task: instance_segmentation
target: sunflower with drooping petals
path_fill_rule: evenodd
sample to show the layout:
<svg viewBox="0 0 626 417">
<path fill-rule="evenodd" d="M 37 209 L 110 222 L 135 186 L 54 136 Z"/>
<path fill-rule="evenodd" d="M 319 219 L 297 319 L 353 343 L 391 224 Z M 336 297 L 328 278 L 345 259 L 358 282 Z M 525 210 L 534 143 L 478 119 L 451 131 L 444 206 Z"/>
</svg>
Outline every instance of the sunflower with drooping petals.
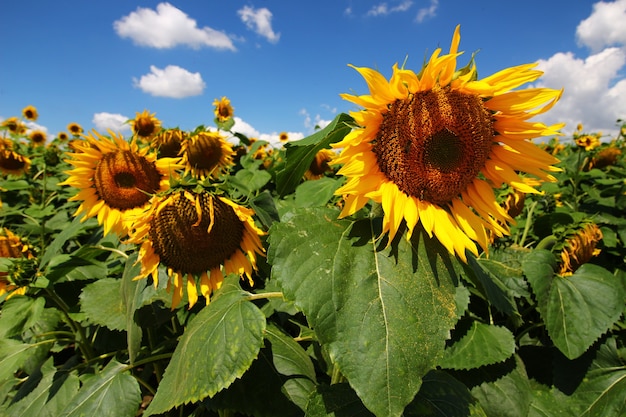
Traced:
<svg viewBox="0 0 626 417">
<path fill-rule="evenodd" d="M 104 225 L 104 233 L 107 234 L 112 231 L 120 235 L 126 235 L 129 224 L 126 218 L 144 210 L 148 206 L 152 195 L 168 190 L 170 178 L 176 169 L 183 168 L 178 158 L 157 158 L 155 152 L 149 153 L 147 148 L 140 149 L 135 141 L 128 142 L 120 135 L 110 132 L 110 137 L 106 137 L 95 131 L 91 134 L 84 136 L 85 141 L 75 141 L 72 146 L 75 150 L 68 161 L 75 168 L 66 172 L 70 177 L 60 184 L 73 186 L 80 191 L 69 200 L 82 202 L 75 214 L 85 213 L 83 220 L 96 216 L 100 225 Z"/>
<path fill-rule="evenodd" d="M 559 275 L 564 276 L 572 275 L 579 267 L 588 262 L 594 257 L 600 254 L 601 250 L 597 247 L 603 238 L 602 232 L 596 224 L 592 223 L 587 223 L 579 229 L 567 239 L 560 255 L 561 259 L 561 263 Z"/>
<path fill-rule="evenodd" d="M 134 134 L 143 139 L 149 139 L 153 137 L 158 134 L 161 129 L 161 121 L 157 118 L 155 116 L 156 113 L 151 113 L 147 110 L 145 110 L 141 113 L 136 113 L 136 118 L 130 121 L 131 127 Z"/>
<path fill-rule="evenodd" d="M 254 212 L 233 202 L 228 199 L 205 192 L 199 193 L 184 191 L 179 191 L 166 196 L 156 198 L 147 213 L 138 217 L 130 234 L 129 242 L 141 244 L 138 261 L 142 264 L 140 272 L 136 279 L 152 276 L 154 287 L 158 286 L 158 265 L 165 265 L 169 277 L 168 289 L 173 291 L 172 308 L 176 308 L 182 299 L 185 287 L 190 308 L 197 302 L 199 293 L 208 301 L 211 293 L 220 287 L 225 274 L 237 274 L 248 279 L 249 283 L 253 286 L 252 275 L 257 268 L 256 263 L 258 256 L 263 256 L 264 252 L 259 236 L 264 234 L 254 223 L 252 218 Z"/>
<path fill-rule="evenodd" d="M 231 144 L 218 132 L 209 131 L 197 133 L 186 138 L 183 142 L 181 151 L 182 161 L 185 166 L 185 174 L 190 173 L 195 177 L 203 180 L 207 177 L 215 178 L 233 163 L 234 152 Z"/>
<path fill-rule="evenodd" d="M 213 103 L 214 108 L 214 112 L 216 119 L 220 122 L 224 122 L 232 118 L 234 114 L 234 110 L 229 99 L 227 97 L 223 97 L 219 100 L 215 99 Z"/>
<path fill-rule="evenodd" d="M 159 134 L 154 137 L 151 142 L 152 147 L 158 150 L 160 156 L 165 157 L 177 157 L 181 150 L 183 141 L 187 138 L 187 133 L 177 128 L 162 130 Z"/>
<path fill-rule="evenodd" d="M 0 147 L 0 172 L 7 174 L 20 175 L 24 174 L 29 170 L 31 165 L 31 161 L 28 157 L 24 156 L 2 144 Z"/>
<path fill-rule="evenodd" d="M 0 228 L 0 258 L 19 258 L 32 259 L 33 256 L 28 245 L 23 242 L 21 238 L 6 228 Z M 13 274 L 6 272 L 0 272 L 0 298 L 6 294 L 6 300 L 16 295 L 24 295 L 27 290 L 27 285 L 20 285 L 14 282 L 16 277 L 12 276 Z"/>
<path fill-rule="evenodd" d="M 361 209 L 370 200 L 381 203 L 384 214 L 383 227 L 391 242 L 404 221 L 410 237 L 418 222 L 430 236 L 434 236 L 451 252 L 466 261 L 466 250 L 478 254 L 476 243 L 486 251 L 488 244 L 487 230 L 503 237 L 508 231 L 508 223 L 514 221 L 496 201 L 493 189 L 506 184 L 524 193 L 538 193 L 523 180 L 516 171 L 526 172 L 544 181 L 556 181 L 550 173 L 561 170 L 552 166 L 559 161 L 530 142 L 534 137 L 558 135 L 562 124 L 550 126 L 529 119 L 550 109 L 560 97 L 562 91 L 543 88 L 534 88 L 516 91 L 511 90 L 539 78 L 542 73 L 532 68 L 537 64 L 528 64 L 506 69 L 478 81 L 474 64 L 457 70 L 457 62 L 460 31 L 458 25 L 454 33 L 449 53 L 443 56 L 438 48 L 419 73 L 393 65 L 393 73 L 389 81 L 374 69 L 353 67 L 365 78 L 371 94 L 359 96 L 343 94 L 343 98 L 365 108 L 360 111 L 350 113 L 359 127 L 333 146 L 343 150 L 333 163 L 344 164 L 337 173 L 349 178 L 336 192 L 346 197 L 341 217 L 350 215 Z"/>
</svg>

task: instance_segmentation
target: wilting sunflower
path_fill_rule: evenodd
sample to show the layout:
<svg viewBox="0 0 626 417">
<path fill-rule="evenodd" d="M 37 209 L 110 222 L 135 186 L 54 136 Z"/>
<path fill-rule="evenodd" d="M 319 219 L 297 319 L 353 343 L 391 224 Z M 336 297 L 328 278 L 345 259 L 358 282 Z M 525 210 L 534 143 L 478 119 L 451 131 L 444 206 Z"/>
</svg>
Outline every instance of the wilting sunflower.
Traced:
<svg viewBox="0 0 626 417">
<path fill-rule="evenodd" d="M 561 252 L 561 265 L 559 275 L 566 276 L 573 274 L 581 265 L 590 261 L 594 257 L 598 255 L 601 251 L 597 246 L 604 236 L 598 226 L 592 223 L 589 223 L 577 231 L 566 241 L 565 246 Z"/>
<path fill-rule="evenodd" d="M 252 218 L 254 212 L 223 197 L 215 196 L 205 192 L 199 193 L 180 191 L 165 197 L 155 199 L 147 214 L 139 217 L 130 234 L 130 242 L 141 244 L 138 262 L 141 262 L 141 270 L 136 279 L 152 276 L 154 285 L 158 287 L 158 267 L 160 263 L 167 268 L 169 278 L 168 289 L 173 289 L 172 308 L 176 308 L 182 299 L 185 286 L 191 308 L 198 300 L 198 290 L 208 301 L 211 293 L 220 287 L 225 274 L 234 273 L 247 278 L 252 286 L 252 272 L 256 269 L 256 258 L 264 252 L 259 236 L 264 233 L 256 227 Z"/>
<path fill-rule="evenodd" d="M 104 225 L 104 233 L 115 232 L 119 235 L 124 235 L 127 231 L 128 224 L 126 217 L 146 208 L 152 195 L 169 189 L 169 181 L 174 169 L 182 168 L 178 159 L 168 158 L 157 158 L 155 153 L 148 153 L 148 148 L 140 149 L 135 141 L 127 142 L 121 135 L 117 136 L 111 131 L 109 139 L 95 131 L 92 134 L 84 136 L 85 140 L 73 144 L 75 152 L 69 154 L 70 158 L 67 162 L 75 167 L 66 172 L 70 177 L 60 184 L 73 186 L 81 191 L 69 200 L 82 202 L 75 214 L 85 213 L 83 220 L 96 216 L 100 225 Z"/>
<path fill-rule="evenodd" d="M 195 177 L 203 180 L 207 177 L 216 177 L 230 165 L 232 164 L 234 153 L 232 146 L 219 132 L 201 132 L 184 139 L 182 146 L 181 153 L 185 167 L 185 175 L 189 172 Z"/>
<path fill-rule="evenodd" d="M 604 168 L 608 166 L 615 165 L 622 153 L 620 149 L 614 146 L 610 146 L 599 151 L 591 160 L 587 169 L 591 169 L 595 168 L 599 169 Z"/>
<path fill-rule="evenodd" d="M 466 260 L 465 249 L 477 254 L 476 242 L 487 251 L 487 229 L 500 236 L 507 233 L 511 217 L 497 204 L 493 190 L 505 184 L 525 193 L 538 193 L 535 189 L 527 185 L 516 171 L 524 171 L 546 181 L 557 180 L 548 172 L 561 170 L 552 166 L 559 161 L 530 142 L 531 138 L 557 134 L 562 125 L 547 126 L 542 123 L 526 121 L 532 117 L 546 111 L 560 98 L 561 91 L 544 88 L 534 88 L 517 91 L 510 90 L 539 78 L 542 73 L 533 69 L 534 63 L 506 69 L 478 81 L 474 64 L 456 70 L 460 33 L 457 25 L 449 54 L 440 56 L 441 49 L 437 49 L 419 73 L 393 65 L 393 74 L 388 82 L 377 70 L 353 67 L 366 79 L 371 95 L 356 96 L 343 94 L 343 98 L 366 108 L 351 114 L 359 126 L 333 147 L 344 148 L 334 162 L 344 164 L 338 173 L 348 177 L 348 181 L 336 193 L 346 197 L 341 217 L 355 213 L 371 199 L 382 204 L 384 232 L 389 231 L 389 241 L 393 240 L 404 219 L 410 237 L 418 221 L 430 236 L 434 235 L 451 252 Z"/>
<path fill-rule="evenodd" d="M 5 228 L 0 228 L 0 258 L 23 258 L 30 259 L 33 257 L 27 244 L 23 243 L 21 238 Z M 24 295 L 27 289 L 27 286 L 22 286 L 16 283 L 13 274 L 5 272 L 0 272 L 0 297 L 7 294 L 6 300 L 16 295 Z"/>
<path fill-rule="evenodd" d="M 6 174 L 20 175 L 23 174 L 29 170 L 31 165 L 31 159 L 3 146 L 0 146 L 0 171 Z"/>
<path fill-rule="evenodd" d="M 134 134 L 141 138 L 148 139 L 154 137 L 161 129 L 161 121 L 157 118 L 155 116 L 156 113 L 149 113 L 148 110 L 145 110 L 141 113 L 136 113 L 135 119 L 130 121 L 131 127 Z"/>
<path fill-rule="evenodd" d="M 67 130 L 74 136 L 79 136 L 82 134 L 83 130 L 82 126 L 80 124 L 72 122 L 67 125 Z"/>
<path fill-rule="evenodd" d="M 29 138 L 31 145 L 36 146 L 43 146 L 45 143 L 47 139 L 47 135 L 44 131 L 38 130 L 34 130 L 29 134 Z"/>
<path fill-rule="evenodd" d="M 332 170 L 329 165 L 329 163 L 333 158 L 335 156 L 335 152 L 329 149 L 323 149 L 318 151 L 305 174 L 305 178 L 309 180 L 319 179 L 328 171 Z"/>
<path fill-rule="evenodd" d="M 25 107 L 22 111 L 22 113 L 25 119 L 32 121 L 36 121 L 38 117 L 38 113 L 36 108 L 34 106 L 30 105 Z"/>
<path fill-rule="evenodd" d="M 165 157 L 177 157 L 181 151 L 182 143 L 187 136 L 187 133 L 179 129 L 175 128 L 162 131 L 152 139 L 151 144 L 152 147 L 158 150 L 160 156 Z"/>
<path fill-rule="evenodd" d="M 215 116 L 219 122 L 223 122 L 228 120 L 234 116 L 234 110 L 229 99 L 227 97 L 223 97 L 219 100 L 215 99 L 213 103 Z"/>
</svg>

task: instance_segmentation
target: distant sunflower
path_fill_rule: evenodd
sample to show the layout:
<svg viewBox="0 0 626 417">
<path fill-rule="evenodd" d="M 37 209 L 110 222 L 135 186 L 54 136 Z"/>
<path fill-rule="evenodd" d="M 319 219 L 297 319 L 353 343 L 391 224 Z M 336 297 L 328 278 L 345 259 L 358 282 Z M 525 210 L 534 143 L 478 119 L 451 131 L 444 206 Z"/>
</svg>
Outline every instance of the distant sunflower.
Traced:
<svg viewBox="0 0 626 417">
<path fill-rule="evenodd" d="M 583 136 L 575 137 L 574 141 L 578 147 L 582 148 L 586 151 L 592 150 L 601 145 L 600 138 L 596 135 L 581 135 Z"/>
<path fill-rule="evenodd" d="M 223 197 L 214 196 L 208 193 L 194 193 L 186 191 L 181 191 L 168 196 L 155 199 L 147 214 L 139 217 L 130 234 L 130 241 L 141 245 L 138 262 L 142 263 L 140 274 L 134 279 L 139 279 L 152 276 L 154 286 L 158 286 L 158 266 L 161 264 L 167 268 L 169 278 L 168 289 L 173 289 L 172 308 L 176 308 L 182 299 L 185 286 L 191 308 L 198 300 L 198 290 L 208 301 L 211 293 L 220 287 L 225 274 L 237 274 L 246 277 L 252 286 L 252 273 L 256 268 L 256 256 L 263 255 L 264 251 L 259 236 L 264 233 L 256 227 L 252 218 L 254 212 Z M 182 284 L 186 278 L 186 285 Z"/>
<path fill-rule="evenodd" d="M 21 175 L 28 171 L 31 165 L 31 160 L 27 157 L 20 154 L 10 149 L 4 148 L 3 145 L 0 149 L 0 171 L 6 174 Z"/>
<path fill-rule="evenodd" d="M 189 172 L 196 178 L 216 177 L 232 163 L 234 154 L 232 146 L 219 132 L 201 132 L 184 139 L 182 146 L 181 153 L 185 167 L 185 174 Z"/>
<path fill-rule="evenodd" d="M 26 127 L 22 121 L 21 121 L 16 117 L 10 117 L 2 121 L 1 125 L 14 134 L 18 134 L 23 133 L 24 130 L 25 132 Z"/>
<path fill-rule="evenodd" d="M 69 137 L 67 133 L 65 132 L 59 132 L 57 135 L 57 139 L 62 142 L 67 142 L 69 139 Z"/>
<path fill-rule="evenodd" d="M 329 163 L 333 158 L 335 156 L 335 152 L 330 149 L 323 149 L 318 151 L 315 157 L 311 163 L 309 169 L 305 173 L 305 179 L 312 180 L 322 178 L 327 171 L 332 170 L 329 165 Z"/>
<path fill-rule="evenodd" d="M 589 164 L 588 169 L 596 168 L 599 169 L 604 168 L 608 166 L 615 165 L 622 154 L 621 150 L 618 147 L 610 146 L 599 151 L 592 159 Z"/>
<path fill-rule="evenodd" d="M 289 136 L 287 132 L 282 132 L 279 134 L 279 138 L 280 142 L 284 143 L 288 142 L 289 138 Z"/>
<path fill-rule="evenodd" d="M 30 105 L 22 109 L 22 113 L 25 119 L 32 121 L 36 121 L 38 117 L 38 113 L 36 108 L 34 106 Z"/>
<path fill-rule="evenodd" d="M 148 148 L 140 149 L 134 141 L 129 142 L 109 131 L 111 138 L 106 137 L 94 131 L 92 135 L 84 136 L 85 141 L 78 141 L 72 145 L 76 151 L 69 154 L 70 158 L 67 162 L 75 167 L 66 172 L 70 177 L 60 184 L 73 186 L 81 191 L 69 200 L 82 202 L 75 214 L 85 213 L 83 220 L 96 216 L 100 225 L 104 225 L 104 234 L 113 231 L 119 235 L 126 235 L 128 224 L 126 217 L 131 216 L 147 207 L 152 195 L 169 189 L 169 180 L 173 170 L 182 168 L 177 159 L 167 158 L 158 159 L 154 153 L 148 153 Z"/>
<path fill-rule="evenodd" d="M 29 259 L 33 257 L 27 244 L 23 243 L 21 238 L 5 228 L 0 228 L 0 258 L 25 258 Z M 6 300 L 16 295 L 25 295 L 28 286 L 17 284 L 15 278 L 11 273 L 4 272 L 0 272 L 0 297 L 6 295 Z"/>
<path fill-rule="evenodd" d="M 83 129 L 81 125 L 77 123 L 72 122 L 67 125 L 67 130 L 74 136 L 79 136 L 83 133 Z"/>
<path fill-rule="evenodd" d="M 145 110 L 141 113 L 136 113 L 136 118 L 130 121 L 131 127 L 134 134 L 141 138 L 149 139 L 155 136 L 161 129 L 161 121 L 157 118 L 155 116 L 156 113 L 149 113 L 148 110 Z"/>
<path fill-rule="evenodd" d="M 158 150 L 160 156 L 165 157 L 177 157 L 181 150 L 183 142 L 187 136 L 187 133 L 179 129 L 176 128 L 172 129 L 163 130 L 151 140 L 151 146 Z"/>
<path fill-rule="evenodd" d="M 47 134 L 44 132 L 40 130 L 33 130 L 29 135 L 29 139 L 31 144 L 34 146 L 43 146 L 46 142 L 47 138 Z"/>
<path fill-rule="evenodd" d="M 223 122 L 228 120 L 232 118 L 234 114 L 234 110 L 229 99 L 227 97 L 223 97 L 219 100 L 215 99 L 213 103 L 215 116 L 219 120 L 217 121 Z"/>
<path fill-rule="evenodd" d="M 508 233 L 508 224 L 512 219 L 496 201 L 493 189 L 507 184 L 524 193 L 538 193 L 535 189 L 527 185 L 515 171 L 524 171 L 546 181 L 557 180 L 548 173 L 561 170 L 552 166 L 559 161 L 530 142 L 531 138 L 558 134 L 562 125 L 547 126 L 527 119 L 550 109 L 561 95 L 561 91 L 544 88 L 533 88 L 515 91 L 510 90 L 537 79 L 543 73 L 533 69 L 534 63 L 506 69 L 478 81 L 474 65 L 456 70 L 460 37 L 458 25 L 453 37 L 449 54 L 440 56 L 441 50 L 437 49 L 419 73 L 393 66 L 393 74 L 388 82 L 377 70 L 353 67 L 366 79 L 371 95 L 356 96 L 343 94 L 343 98 L 366 108 L 350 114 L 360 126 L 333 147 L 344 148 L 334 162 L 343 165 L 338 173 L 348 177 L 348 181 L 336 193 L 347 197 L 340 217 L 351 215 L 363 207 L 370 199 L 382 204 L 384 232 L 389 231 L 389 241 L 393 240 L 404 219 L 410 237 L 418 221 L 430 236 L 434 236 L 450 251 L 466 261 L 465 249 L 477 254 L 476 242 L 486 251 L 488 246 L 487 229 L 500 236 Z"/>
</svg>

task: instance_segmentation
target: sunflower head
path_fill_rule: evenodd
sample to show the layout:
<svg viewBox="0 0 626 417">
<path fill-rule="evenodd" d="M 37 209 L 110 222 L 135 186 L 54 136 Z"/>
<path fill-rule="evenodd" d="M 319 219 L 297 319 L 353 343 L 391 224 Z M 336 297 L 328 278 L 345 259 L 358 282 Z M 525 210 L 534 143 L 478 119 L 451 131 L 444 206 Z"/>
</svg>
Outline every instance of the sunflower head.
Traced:
<svg viewBox="0 0 626 417">
<path fill-rule="evenodd" d="M 335 157 L 335 152 L 329 149 L 323 149 L 318 151 L 305 174 L 305 179 L 312 180 L 322 178 L 325 173 L 332 170 L 328 163 Z"/>
<path fill-rule="evenodd" d="M 195 177 L 203 180 L 207 177 L 216 177 L 228 167 L 232 164 L 234 153 L 232 146 L 219 132 L 200 132 L 190 136 L 183 141 L 181 153 L 185 167 L 185 174 L 189 172 Z"/>
<path fill-rule="evenodd" d="M 190 307 L 194 305 L 198 298 L 198 290 L 208 300 L 211 293 L 221 285 L 224 275 L 233 273 L 247 277 L 251 285 L 253 270 L 256 270 L 256 258 L 264 253 L 259 236 L 264 233 L 255 226 L 252 217 L 253 211 L 240 206 L 225 198 L 212 195 L 206 192 L 198 193 L 181 191 L 155 200 L 147 215 L 139 217 L 130 235 L 130 241 L 141 245 L 139 259 L 141 270 L 137 279 L 151 275 L 154 281 L 154 286 L 158 285 L 158 266 L 163 265 L 167 270 L 169 278 L 168 288 L 173 288 L 172 309 L 179 305 L 186 287 Z"/>
<path fill-rule="evenodd" d="M 599 151 L 590 161 L 588 169 L 596 168 L 600 169 L 604 168 L 608 166 L 615 165 L 622 154 L 622 150 L 614 146 L 610 146 Z"/>
<path fill-rule="evenodd" d="M 23 117 L 28 120 L 31 121 L 36 121 L 38 117 L 38 113 L 36 108 L 34 106 L 30 105 L 25 107 L 22 111 Z"/>
<path fill-rule="evenodd" d="M 47 138 L 47 134 L 43 131 L 39 130 L 33 130 L 29 135 L 29 139 L 31 144 L 34 146 L 43 146 L 46 142 Z"/>
<path fill-rule="evenodd" d="M 476 243 L 486 251 L 488 246 L 487 231 L 499 236 L 508 233 L 508 223 L 514 221 L 497 202 L 493 191 L 506 184 L 523 193 L 538 193 L 522 179 L 517 172 L 525 172 L 545 181 L 556 181 L 550 172 L 560 170 L 552 166 L 559 161 L 530 142 L 535 137 L 558 135 L 562 124 L 550 126 L 527 120 L 549 109 L 560 98 L 561 92 L 540 87 L 516 91 L 511 89 L 536 80 L 542 74 L 530 64 L 509 68 L 479 80 L 473 62 L 465 68 L 456 69 L 460 34 L 458 26 L 454 34 L 449 54 L 442 55 L 438 48 L 419 72 L 394 66 L 390 80 L 370 68 L 355 68 L 366 80 L 371 94 L 360 96 L 344 94 L 343 98 L 364 107 L 361 111 L 350 113 L 359 127 L 333 146 L 342 149 L 334 163 L 343 164 L 338 173 L 349 179 L 336 193 L 346 197 L 341 217 L 353 214 L 371 200 L 382 204 L 384 214 L 383 227 L 391 242 L 404 220 L 410 237 L 418 222 L 430 236 L 435 236 L 451 252 L 466 260 L 465 250 L 478 254 Z"/>
<path fill-rule="evenodd" d="M 593 223 L 587 223 L 585 226 L 578 230 L 565 241 L 565 245 L 560 254 L 561 260 L 561 265 L 559 275 L 566 276 L 573 274 L 581 265 L 588 262 L 594 257 L 598 255 L 601 251 L 597 246 L 604 236 L 597 225 Z"/>
<path fill-rule="evenodd" d="M 113 231 L 121 235 L 126 234 L 129 225 L 126 218 L 147 207 L 152 195 L 168 190 L 170 177 L 178 169 L 182 167 L 177 159 L 167 158 L 157 158 L 155 153 L 148 153 L 148 148 L 140 149 L 134 141 L 129 143 L 122 137 L 109 132 L 110 138 L 102 135 L 95 131 L 91 134 L 84 136 L 85 141 L 78 141 L 73 145 L 76 151 L 69 154 L 71 159 L 67 161 L 76 168 L 66 172 L 70 177 L 60 184 L 73 186 L 80 191 L 69 200 L 82 202 L 75 214 L 85 213 L 84 219 L 97 216 L 99 224 L 104 225 L 105 234 Z"/>
<path fill-rule="evenodd" d="M 594 149 L 600 145 L 600 138 L 596 135 L 583 135 L 581 136 L 575 137 L 574 141 L 578 147 L 584 149 L 585 151 L 589 151 Z"/>
<path fill-rule="evenodd" d="M 287 132 L 281 132 L 279 135 L 279 139 L 281 143 L 285 143 L 289 141 L 289 136 Z"/>
<path fill-rule="evenodd" d="M 144 110 L 142 113 L 136 113 L 136 118 L 130 121 L 130 122 L 133 133 L 137 136 L 144 139 L 149 139 L 153 137 L 158 134 L 161 129 L 161 121 L 155 117 L 155 113 L 149 113 L 148 110 Z"/>
<path fill-rule="evenodd" d="M 220 122 L 224 122 L 232 118 L 234 114 L 234 110 L 229 99 L 227 97 L 223 97 L 219 100 L 215 99 L 213 103 L 214 108 L 214 112 L 216 119 Z"/>
<path fill-rule="evenodd" d="M 69 139 L 69 137 L 67 133 L 65 132 L 59 132 L 57 135 L 57 139 L 62 142 L 67 142 Z"/>
<path fill-rule="evenodd" d="M 83 129 L 81 125 L 77 123 L 73 122 L 67 125 L 67 129 L 69 133 L 76 137 L 80 136 L 83 132 Z"/>
<path fill-rule="evenodd" d="M 26 129 L 26 127 L 23 122 L 16 117 L 10 117 L 2 121 L 1 125 L 5 128 L 10 132 L 14 134 L 19 134 L 23 133 Z"/>
<path fill-rule="evenodd" d="M 10 149 L 4 147 L 0 147 L 0 171 L 6 174 L 21 175 L 27 172 L 30 168 L 31 164 L 31 160 L 27 157 L 22 155 L 17 152 Z"/>
<path fill-rule="evenodd" d="M 5 228 L 0 228 L 0 258 L 12 258 L 14 261 L 7 271 L 0 272 L 0 297 L 7 294 L 6 299 L 16 295 L 24 295 L 27 289 L 27 285 L 32 279 L 36 272 L 32 254 L 29 247 L 22 238 L 14 234 L 9 230 Z"/>
<path fill-rule="evenodd" d="M 157 149 L 161 157 L 177 157 L 181 150 L 183 142 L 187 136 L 187 133 L 177 128 L 171 129 L 163 130 L 152 139 L 151 146 Z"/>
</svg>

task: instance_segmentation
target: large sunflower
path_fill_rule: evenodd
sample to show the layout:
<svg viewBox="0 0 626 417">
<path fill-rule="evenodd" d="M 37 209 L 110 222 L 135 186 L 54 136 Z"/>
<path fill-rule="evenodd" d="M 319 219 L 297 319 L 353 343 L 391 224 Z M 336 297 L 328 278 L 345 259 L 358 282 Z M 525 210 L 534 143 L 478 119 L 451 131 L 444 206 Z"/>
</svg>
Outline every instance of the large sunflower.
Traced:
<svg viewBox="0 0 626 417">
<path fill-rule="evenodd" d="M 537 193 L 515 171 L 523 171 L 546 181 L 556 181 L 549 172 L 560 171 L 552 165 L 559 161 L 530 142 L 531 138 L 557 134 L 562 125 L 547 126 L 527 119 L 548 110 L 560 97 L 561 91 L 544 88 L 534 88 L 517 91 L 510 90 L 537 79 L 542 73 L 529 64 L 506 69 L 478 81 L 474 65 L 456 70 L 460 32 L 457 25 L 448 55 L 440 55 L 441 50 L 437 48 L 419 73 L 393 65 L 393 73 L 389 82 L 377 71 L 367 68 L 354 68 L 365 78 L 370 90 L 370 95 L 357 96 L 342 94 L 343 98 L 365 108 L 351 114 L 360 127 L 352 131 L 340 142 L 332 145 L 343 150 L 333 163 L 344 164 L 338 173 L 349 179 L 336 193 L 347 197 L 341 217 L 355 213 L 371 199 L 382 204 L 384 232 L 389 231 L 389 241 L 393 240 L 404 219 L 410 236 L 418 222 L 430 236 L 434 236 L 451 252 L 466 260 L 465 249 L 478 254 L 476 242 L 486 251 L 488 243 L 487 230 L 501 236 L 509 231 L 507 223 L 514 221 L 496 201 L 493 189 L 507 184 L 524 193 Z"/>
<path fill-rule="evenodd" d="M 225 274 L 235 273 L 241 276 L 245 275 L 252 285 L 252 272 L 256 269 L 256 258 L 264 252 L 259 236 L 264 233 L 255 226 L 252 216 L 254 212 L 223 197 L 214 196 L 208 193 L 194 193 L 186 191 L 179 191 L 168 196 L 155 199 L 147 214 L 138 217 L 130 234 L 130 242 L 141 244 L 138 262 L 141 262 L 141 270 L 136 279 L 152 276 L 154 285 L 158 287 L 158 265 L 166 266 L 169 278 L 168 289 L 173 289 L 172 308 L 176 308 L 183 296 L 183 282 L 186 278 L 186 287 L 190 307 L 194 305 L 198 298 L 198 282 L 200 292 L 208 301 L 211 293 L 220 287 Z"/>
<path fill-rule="evenodd" d="M 231 144 L 218 132 L 201 132 L 184 138 L 181 150 L 182 160 L 185 166 L 185 174 L 189 172 L 195 177 L 203 180 L 207 177 L 216 177 L 230 165 L 233 163 L 234 152 Z"/>
<path fill-rule="evenodd" d="M 81 191 L 69 200 L 82 202 L 75 214 L 85 213 L 83 220 L 96 216 L 100 225 L 104 225 L 105 234 L 113 231 L 122 236 L 127 232 L 128 223 L 126 217 L 146 208 L 152 195 L 169 189 L 169 181 L 174 169 L 182 168 L 178 159 L 168 158 L 157 158 L 155 153 L 148 153 L 148 149 L 140 149 L 134 141 L 128 142 L 121 136 L 116 136 L 113 132 L 109 132 L 110 138 L 103 136 L 94 130 L 93 135 L 84 135 L 85 141 L 77 141 L 73 145 L 75 152 L 69 154 L 71 159 L 66 161 L 75 167 L 66 172 L 70 177 L 60 184 L 73 186 Z"/>
</svg>

